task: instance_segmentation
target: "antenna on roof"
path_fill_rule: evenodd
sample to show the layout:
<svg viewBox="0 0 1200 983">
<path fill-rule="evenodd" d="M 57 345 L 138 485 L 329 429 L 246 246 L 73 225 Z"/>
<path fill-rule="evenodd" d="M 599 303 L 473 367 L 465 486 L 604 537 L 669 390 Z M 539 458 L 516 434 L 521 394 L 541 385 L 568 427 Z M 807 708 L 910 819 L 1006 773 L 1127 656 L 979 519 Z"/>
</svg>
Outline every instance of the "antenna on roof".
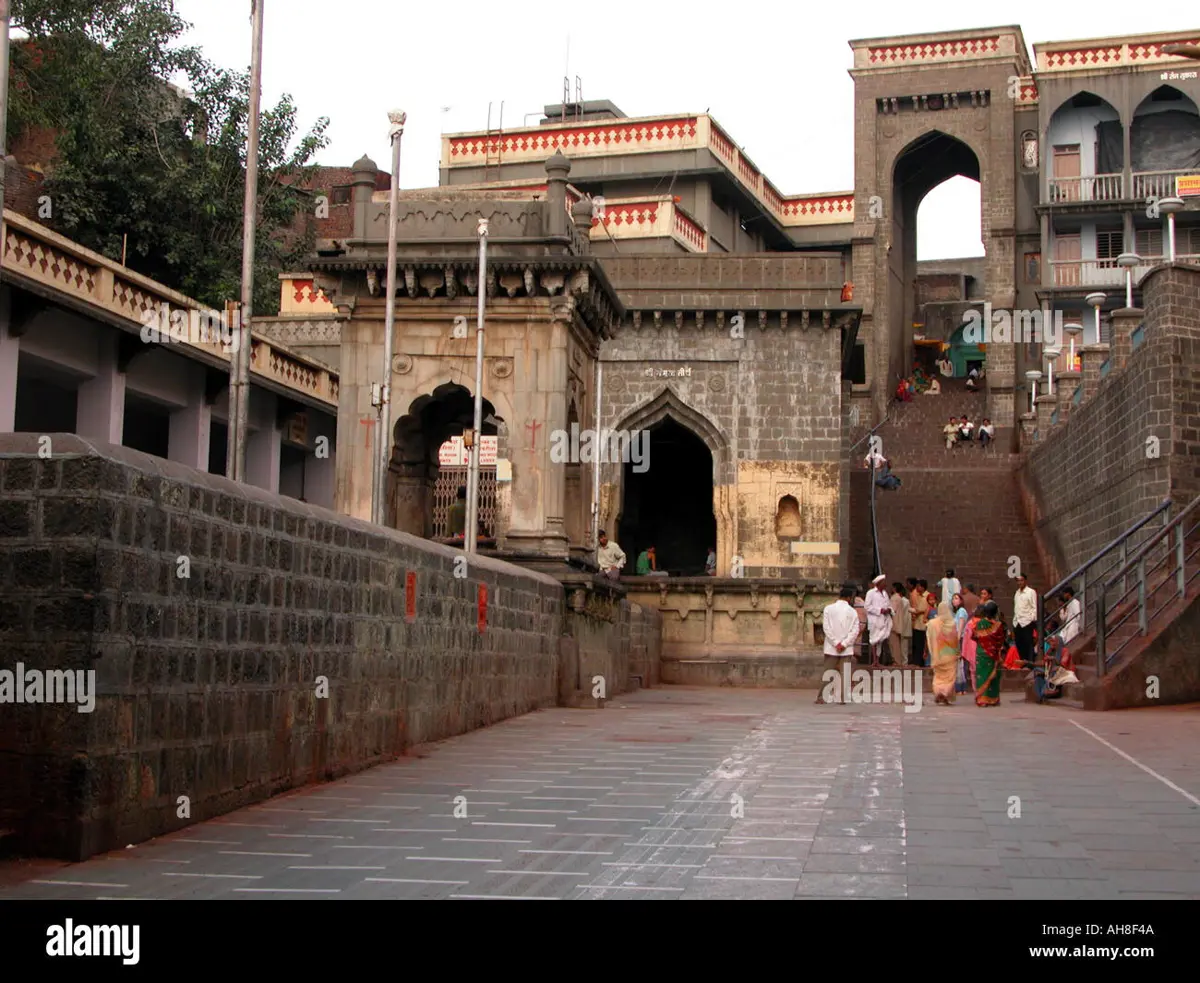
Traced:
<svg viewBox="0 0 1200 983">
<path fill-rule="evenodd" d="M 582 90 L 580 76 L 575 76 L 575 102 L 576 118 L 580 119 L 583 114 Z"/>
</svg>

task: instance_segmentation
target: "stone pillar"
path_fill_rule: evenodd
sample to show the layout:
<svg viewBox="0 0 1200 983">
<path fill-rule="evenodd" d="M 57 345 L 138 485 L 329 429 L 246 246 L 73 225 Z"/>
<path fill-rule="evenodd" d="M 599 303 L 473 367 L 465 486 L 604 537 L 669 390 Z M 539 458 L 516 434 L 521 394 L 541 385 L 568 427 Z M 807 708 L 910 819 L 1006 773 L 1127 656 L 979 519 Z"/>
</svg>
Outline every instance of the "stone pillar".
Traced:
<svg viewBox="0 0 1200 983">
<path fill-rule="evenodd" d="M 117 369 L 117 357 L 120 332 L 106 330 L 99 338 L 98 375 L 79 386 L 78 393 L 76 433 L 81 436 L 116 445 L 122 444 L 126 387 L 126 376 Z"/>
<path fill-rule="evenodd" d="M 277 418 L 277 400 L 274 394 L 261 390 L 253 390 L 251 409 L 258 408 L 259 426 L 250 432 L 247 442 L 246 461 L 246 483 L 278 494 L 279 488 L 281 445 L 281 432 Z"/>
<path fill-rule="evenodd" d="M 10 335 L 11 287 L 0 287 L 0 433 L 14 432 L 20 343 L 19 336 Z"/>
<path fill-rule="evenodd" d="M 334 508 L 336 483 L 336 421 L 322 414 L 317 414 L 310 410 L 310 419 L 317 451 L 308 457 L 305 464 L 305 497 L 309 503 L 332 509 Z M 323 436 L 326 440 L 317 442 Z"/>
<path fill-rule="evenodd" d="M 1108 360 L 1110 352 L 1110 346 L 1106 344 L 1083 345 L 1079 350 L 1081 362 L 1081 384 L 1083 388 L 1083 401 L 1087 401 L 1095 394 L 1100 380 L 1100 369 L 1104 362 Z"/>
<path fill-rule="evenodd" d="M 369 210 L 372 196 L 375 190 L 378 170 L 377 164 L 365 155 L 352 165 L 352 176 L 354 211 L 354 237 L 363 238 L 369 225 Z"/>
<path fill-rule="evenodd" d="M 1021 415 L 1019 419 L 1021 442 L 1021 450 L 1023 451 L 1028 449 L 1032 446 L 1034 434 L 1037 427 L 1037 417 L 1035 413 L 1028 412 Z"/>
<path fill-rule="evenodd" d="M 1073 405 L 1074 394 L 1080 383 L 1081 376 L 1078 371 L 1068 370 L 1058 374 L 1055 381 L 1059 419 L 1059 425 L 1065 424 L 1069 419 Z"/>
<path fill-rule="evenodd" d="M 1112 311 L 1111 319 L 1112 370 L 1119 370 L 1125 366 L 1132 351 L 1132 334 L 1142 323 L 1144 311 L 1138 308 L 1123 308 Z"/>
<path fill-rule="evenodd" d="M 168 458 L 203 472 L 208 470 L 210 445 L 211 407 L 205 399 L 205 389 L 206 373 L 205 366 L 199 363 L 191 363 L 188 382 L 187 406 L 171 413 L 168 448 Z"/>
<path fill-rule="evenodd" d="M 546 233 L 550 236 L 566 236 L 568 219 L 566 203 L 566 187 L 571 166 L 570 161 L 559 151 L 546 161 L 545 168 L 548 180 L 546 202 L 547 206 Z"/>
<path fill-rule="evenodd" d="M 1043 394 L 1035 399 L 1036 409 L 1037 440 L 1045 440 L 1051 432 L 1051 417 L 1056 408 L 1057 400 L 1055 396 Z"/>
</svg>

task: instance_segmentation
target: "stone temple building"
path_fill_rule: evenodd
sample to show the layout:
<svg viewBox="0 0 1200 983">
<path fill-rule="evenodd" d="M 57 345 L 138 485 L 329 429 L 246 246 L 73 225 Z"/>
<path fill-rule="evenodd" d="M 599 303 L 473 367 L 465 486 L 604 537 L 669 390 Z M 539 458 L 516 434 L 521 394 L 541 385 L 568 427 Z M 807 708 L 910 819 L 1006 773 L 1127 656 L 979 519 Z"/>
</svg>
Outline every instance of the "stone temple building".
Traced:
<svg viewBox="0 0 1200 983">
<path fill-rule="evenodd" d="M 383 347 L 389 199 L 374 161 L 360 159 L 340 200 L 353 215 L 320 244 L 307 269 L 283 276 L 281 315 L 258 328 L 341 371 L 336 508 L 358 518 L 370 516 L 375 427 L 388 439 L 387 522 L 419 536 L 445 539 L 448 508 L 467 475 L 459 437 L 472 423 L 478 290 L 485 293 L 481 522 L 487 545 L 502 557 L 551 569 L 587 571 L 601 527 L 633 558 L 653 544 L 667 579 L 631 579 L 627 587 L 667 610 L 666 638 L 685 653 L 796 652 L 819 641 L 820 610 L 832 585 L 850 576 L 864 581 L 878 568 L 880 540 L 891 545 L 888 567 L 925 554 L 899 527 L 874 528 L 862 466 L 866 433 L 886 421 L 897 380 L 928 353 L 947 352 L 959 378 L 973 365 L 986 366 L 984 391 L 971 411 L 996 423 L 1001 479 L 962 474 L 932 496 L 968 495 L 974 514 L 987 516 L 995 498 L 1015 498 L 1010 460 L 1050 431 L 1035 411 L 1028 375 L 1060 354 L 1047 336 L 964 338 L 963 317 L 969 310 L 1009 312 L 1017 325 L 1059 311 L 1080 333 L 1058 368 L 1065 385 L 1078 382 L 1079 353 L 1112 339 L 1113 311 L 1136 307 L 1146 273 L 1165 261 L 1164 222 L 1155 201 L 1200 192 L 1200 85 L 1188 62 L 1163 46 L 1195 40 L 1198 32 L 1036 44 L 1032 61 L 1019 26 L 851 41 L 855 95 L 854 188 L 787 194 L 776 187 L 711 115 L 691 112 L 631 119 L 607 101 L 548 106 L 538 126 L 443 136 L 439 187 L 400 193 L 395 345 L 388 362 Z M 918 266 L 917 209 L 930 191 L 959 174 L 980 182 L 983 257 Z M 603 460 L 554 451 L 586 431 L 632 436 L 649 431 L 646 468 L 605 439 Z M 1200 252 L 1200 221 L 1187 207 L 1176 216 L 1176 259 Z M 390 368 L 391 420 L 381 421 L 370 397 Z M 479 283 L 477 223 L 489 221 L 487 272 Z M 1003 577 L 1003 558 L 979 557 L 979 578 Z M 1124 255 L 1136 252 L 1127 304 Z M 709 548 L 716 550 L 716 577 L 702 577 Z"/>
</svg>

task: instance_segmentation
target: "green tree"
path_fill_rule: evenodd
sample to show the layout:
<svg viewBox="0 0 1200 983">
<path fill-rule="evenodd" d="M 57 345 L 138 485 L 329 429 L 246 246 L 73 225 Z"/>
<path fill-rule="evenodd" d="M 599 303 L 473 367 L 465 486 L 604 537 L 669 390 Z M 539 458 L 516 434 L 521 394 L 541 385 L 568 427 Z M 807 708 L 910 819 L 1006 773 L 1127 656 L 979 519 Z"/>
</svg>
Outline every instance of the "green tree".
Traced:
<svg viewBox="0 0 1200 983">
<path fill-rule="evenodd" d="M 249 75 L 220 68 L 205 59 L 198 48 L 180 43 L 189 26 L 174 10 L 174 0 L 12 0 L 13 25 L 28 34 L 28 42 L 13 45 L 9 134 L 14 138 L 35 127 L 55 133 L 58 155 L 47 175 L 46 190 L 54 204 L 51 224 L 57 231 L 115 260 L 128 236 L 127 266 L 216 308 L 240 297 L 243 207 L 249 104 Z M 265 316 L 279 312 L 278 273 L 311 251 L 311 238 L 287 234 L 298 214 L 312 205 L 302 187 L 312 174 L 314 155 L 328 143 L 324 116 L 297 139 L 297 107 L 287 95 L 261 112 L 254 313 Z"/>
</svg>

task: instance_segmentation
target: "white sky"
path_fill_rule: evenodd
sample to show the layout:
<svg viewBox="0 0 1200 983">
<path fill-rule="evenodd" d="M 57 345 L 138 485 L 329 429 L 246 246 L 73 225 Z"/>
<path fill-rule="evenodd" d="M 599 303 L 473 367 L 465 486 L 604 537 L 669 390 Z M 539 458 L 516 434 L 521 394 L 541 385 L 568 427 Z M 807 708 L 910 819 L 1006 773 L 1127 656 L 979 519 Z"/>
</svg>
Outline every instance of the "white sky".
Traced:
<svg viewBox="0 0 1200 983">
<path fill-rule="evenodd" d="M 851 39 L 1020 24 L 1027 43 L 1178 30 L 1188 26 L 1175 4 L 1119 5 L 1111 0 L 1095 0 L 1083 7 L 1063 2 L 1024 6 L 995 2 L 860 0 L 844 3 L 715 2 L 653 3 L 648 0 L 604 0 L 594 5 L 522 0 L 516 4 L 376 0 L 264 0 L 263 104 L 290 93 L 297 103 L 301 129 L 323 114 L 330 117 L 330 145 L 317 161 L 346 167 L 365 152 L 385 169 L 390 161 L 387 112 L 395 107 L 407 111 L 400 182 L 404 189 L 437 185 L 441 133 L 486 129 L 490 102 L 496 120 L 503 100 L 505 128 L 538 123 L 543 105 L 562 102 L 563 74 L 581 77 L 583 99 L 609 99 L 630 117 L 710 111 L 784 195 L 853 189 L 853 96 Z M 930 193 L 918 216 L 920 259 L 980 255 L 978 184 L 959 177 Z M 180 14 L 195 26 L 188 39 L 221 65 L 247 67 L 251 56 L 250 0 L 175 0 Z"/>
</svg>

